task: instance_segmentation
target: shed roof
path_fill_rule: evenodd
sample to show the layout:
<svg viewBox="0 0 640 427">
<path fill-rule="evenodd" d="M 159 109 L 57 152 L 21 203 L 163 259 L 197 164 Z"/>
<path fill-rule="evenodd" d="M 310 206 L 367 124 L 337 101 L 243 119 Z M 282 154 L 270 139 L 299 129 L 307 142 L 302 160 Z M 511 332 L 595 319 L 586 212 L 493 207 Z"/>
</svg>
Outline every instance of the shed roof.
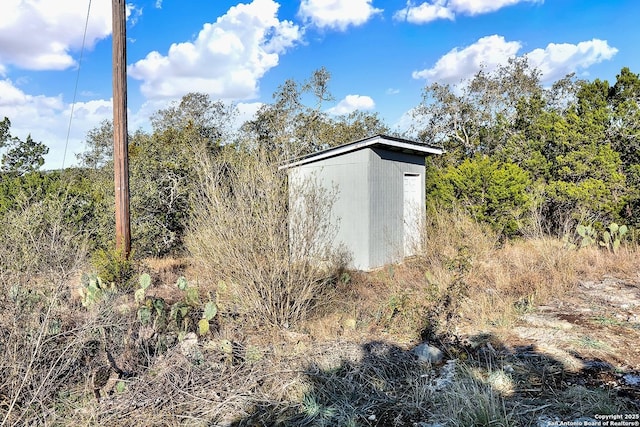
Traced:
<svg viewBox="0 0 640 427">
<path fill-rule="evenodd" d="M 444 150 L 441 148 L 430 146 L 426 144 L 402 138 L 378 134 L 374 136 L 353 142 L 323 150 L 312 154 L 297 158 L 279 167 L 281 170 L 295 167 L 344 154 L 366 148 L 380 147 L 388 150 L 401 152 L 410 154 L 426 156 L 432 154 L 443 154 Z"/>
</svg>

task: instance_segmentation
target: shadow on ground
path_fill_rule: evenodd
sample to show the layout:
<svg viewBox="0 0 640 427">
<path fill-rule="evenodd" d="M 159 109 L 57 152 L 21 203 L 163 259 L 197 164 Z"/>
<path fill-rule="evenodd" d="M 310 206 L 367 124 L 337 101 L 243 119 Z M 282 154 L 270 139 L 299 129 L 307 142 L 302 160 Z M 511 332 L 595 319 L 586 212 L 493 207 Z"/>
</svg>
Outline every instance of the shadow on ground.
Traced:
<svg viewBox="0 0 640 427">
<path fill-rule="evenodd" d="M 257 402 L 247 417 L 233 422 L 233 426 L 413 426 L 419 427 L 452 426 L 543 426 L 559 425 L 557 421 L 572 421 L 581 425 L 598 419 L 600 415 L 640 414 L 640 388 L 638 372 L 617 371 L 613 366 L 600 360 L 583 358 L 578 354 L 573 355 L 582 362 L 582 368 L 569 367 L 531 346 L 509 347 L 489 333 L 472 337 L 464 342 L 439 342 L 447 357 L 438 365 L 421 362 L 410 352 L 390 343 L 375 341 L 364 344 L 359 358 L 345 358 L 328 366 L 313 362 L 307 368 L 305 374 L 307 389 L 301 399 L 290 402 Z"/>
</svg>

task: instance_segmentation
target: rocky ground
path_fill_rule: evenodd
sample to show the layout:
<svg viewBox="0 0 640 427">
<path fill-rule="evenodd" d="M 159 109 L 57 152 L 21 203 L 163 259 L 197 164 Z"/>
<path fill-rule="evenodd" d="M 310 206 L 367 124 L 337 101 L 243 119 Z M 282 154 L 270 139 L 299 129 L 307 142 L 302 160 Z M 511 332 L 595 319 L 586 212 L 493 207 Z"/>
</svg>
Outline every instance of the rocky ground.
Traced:
<svg viewBox="0 0 640 427">
<path fill-rule="evenodd" d="M 542 305 L 528 301 L 519 308 L 519 318 L 508 324 L 479 329 L 476 323 L 457 331 L 456 336 L 430 340 L 430 344 L 443 351 L 431 364 L 416 356 L 416 340 L 404 340 L 375 328 L 358 328 L 357 321 L 347 322 L 342 319 L 321 319 L 322 326 L 330 333 L 333 320 L 339 338 L 322 340 L 307 332 L 284 331 L 270 338 L 252 335 L 237 343 L 228 340 L 232 333 L 220 333 L 200 343 L 195 334 L 167 355 L 157 359 L 155 365 L 129 386 L 127 393 L 113 395 L 100 404 L 110 412 L 130 413 L 132 401 L 147 402 L 157 398 L 156 384 L 162 379 L 183 392 L 168 403 L 193 413 L 203 408 L 191 397 L 200 396 L 222 414 L 218 426 L 265 425 L 338 425 L 401 426 L 435 427 L 476 425 L 549 427 L 557 425 L 606 425 L 604 421 L 619 421 L 609 417 L 628 417 L 629 424 L 607 424 L 640 426 L 640 274 L 636 277 L 609 277 L 596 281 L 581 281 L 569 292 Z M 177 366 L 191 375 L 175 377 Z M 215 390 L 215 397 L 211 397 L 208 390 Z"/>
<path fill-rule="evenodd" d="M 479 334 L 469 334 L 465 340 L 472 356 L 484 363 L 489 363 L 506 373 L 513 381 L 507 393 L 507 401 L 516 406 L 520 404 L 530 405 L 531 411 L 539 413 L 534 418 L 539 426 L 561 425 L 554 422 L 568 421 L 583 425 L 600 421 L 601 414 L 622 412 L 637 424 L 624 425 L 640 425 L 640 420 L 636 418 L 640 412 L 640 279 L 608 277 L 599 282 L 585 281 L 580 283 L 570 294 L 544 305 L 529 307 L 512 327 L 495 329 Z"/>
<path fill-rule="evenodd" d="M 605 421 L 628 421 L 632 424 L 609 424 L 640 426 L 640 278 L 605 277 L 602 281 L 582 281 L 570 292 L 544 305 L 528 305 L 522 308 L 520 317 L 508 327 L 497 326 L 480 331 L 475 324 L 459 331 L 458 336 L 430 343 L 442 350 L 445 358 L 436 360 L 432 373 L 435 383 L 444 382 L 439 393 L 448 394 L 461 385 L 442 381 L 453 366 L 484 386 L 483 396 L 478 396 L 478 390 L 462 390 L 470 408 L 456 408 L 457 413 L 472 409 L 480 402 L 498 397 L 505 407 L 486 414 L 488 425 L 551 427 L 555 425 L 606 425 Z M 411 348 L 413 354 L 421 348 L 401 345 L 385 352 L 385 357 L 372 358 L 367 350 L 374 342 L 361 346 L 343 343 L 339 346 L 332 345 L 334 352 L 318 351 L 327 366 L 326 372 L 333 372 L 341 361 L 348 360 L 361 371 L 366 371 L 374 358 L 376 365 L 398 364 Z M 428 421 L 412 424 L 425 427 L 464 425 L 464 421 L 440 421 L 450 408 L 439 408 Z M 336 360 L 326 360 L 328 354 L 340 355 Z M 457 383 L 467 381 L 462 377 L 456 377 Z M 373 422 L 367 425 L 388 425 Z M 332 377 L 335 382 L 345 378 Z M 630 418 L 617 420 L 613 416 Z"/>
</svg>

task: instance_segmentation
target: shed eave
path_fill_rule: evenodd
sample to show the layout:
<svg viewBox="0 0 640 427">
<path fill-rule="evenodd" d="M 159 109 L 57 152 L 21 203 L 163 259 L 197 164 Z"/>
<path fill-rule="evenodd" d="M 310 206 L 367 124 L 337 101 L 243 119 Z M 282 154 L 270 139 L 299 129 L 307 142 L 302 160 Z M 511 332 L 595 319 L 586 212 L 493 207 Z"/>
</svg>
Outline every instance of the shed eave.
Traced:
<svg viewBox="0 0 640 427">
<path fill-rule="evenodd" d="M 288 169 L 306 164 L 341 155 L 354 151 L 370 147 L 381 147 L 410 154 L 423 155 L 440 155 L 444 153 L 443 149 L 415 143 L 411 141 L 398 138 L 388 137 L 380 135 L 370 138 L 321 151 L 295 160 L 279 167 L 279 170 Z"/>
</svg>

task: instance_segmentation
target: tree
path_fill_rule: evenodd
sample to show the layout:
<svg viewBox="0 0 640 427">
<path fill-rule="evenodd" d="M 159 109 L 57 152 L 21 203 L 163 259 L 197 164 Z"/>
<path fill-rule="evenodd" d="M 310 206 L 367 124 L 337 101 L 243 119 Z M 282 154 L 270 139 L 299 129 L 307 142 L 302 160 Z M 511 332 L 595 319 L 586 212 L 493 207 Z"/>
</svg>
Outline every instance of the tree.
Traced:
<svg viewBox="0 0 640 427">
<path fill-rule="evenodd" d="M 356 111 L 344 115 L 332 116 L 323 110 L 325 103 L 334 100 L 329 90 L 330 73 L 323 67 L 313 72 L 310 78 L 301 84 L 291 79 L 286 81 L 273 95 L 275 102 L 263 105 L 256 114 L 256 118 L 245 123 L 242 127 L 245 141 L 252 141 L 255 148 L 259 147 L 281 160 L 294 158 L 316 152 L 323 149 L 382 133 L 387 133 L 389 129 L 376 113 Z"/>
<path fill-rule="evenodd" d="M 390 132 L 389 128 L 380 117 L 378 113 L 371 113 L 357 110 L 337 117 L 327 124 L 323 133 L 323 139 L 333 145 L 340 145 L 362 139 L 379 134 L 387 134 Z"/>
<path fill-rule="evenodd" d="M 0 149 L 1 149 L 5 146 L 7 141 L 10 137 L 10 135 L 9 130 L 11 125 L 10 120 L 6 117 L 1 121 L 0 122 Z"/>
<path fill-rule="evenodd" d="M 191 199 L 198 180 L 196 169 L 198 156 L 209 156 L 209 153 L 200 153 L 188 145 L 190 141 L 188 129 L 185 133 L 168 131 L 150 134 L 138 131 L 130 138 L 130 163 L 132 242 L 137 253 L 144 256 L 161 256 L 182 251 L 182 242 L 187 220 L 191 212 Z"/>
<path fill-rule="evenodd" d="M 572 76 L 568 76 L 541 93 L 541 97 L 535 96 L 522 101 L 518 108 L 514 127 L 502 158 L 515 162 L 530 172 L 533 178 L 544 191 L 542 210 L 549 230 L 560 231 L 569 223 L 585 220 L 600 222 L 616 220 L 626 197 L 619 153 L 611 145 L 607 137 L 607 131 L 611 118 L 607 97 L 609 86 L 606 81 L 575 81 Z"/>
<path fill-rule="evenodd" d="M 98 169 L 103 167 L 108 163 L 113 161 L 113 149 L 114 145 L 113 138 L 113 124 L 111 120 L 103 120 L 98 127 L 91 130 L 87 133 L 85 144 L 87 148 L 84 152 L 78 154 L 77 157 L 82 167 L 93 169 Z"/>
<path fill-rule="evenodd" d="M 622 220 L 622 213 L 628 221 L 640 223 L 640 199 L 637 195 L 640 189 L 640 77 L 623 68 L 612 88 L 608 82 L 597 79 L 590 81 L 578 80 L 571 74 L 556 82 L 547 90 L 540 85 L 537 71 L 530 69 L 524 60 L 517 59 L 491 73 L 481 71 L 469 82 L 456 88 L 435 83 L 425 88 L 422 101 L 415 111 L 416 121 L 413 130 L 423 140 L 444 145 L 449 153 L 434 162 L 443 174 L 447 167 L 465 164 L 466 160 L 482 154 L 506 164 L 515 164 L 529 173 L 537 190 L 543 195 L 541 209 L 548 230 L 556 232 L 585 219 L 597 223 Z M 463 175 L 463 179 L 473 179 L 472 175 Z"/>
<path fill-rule="evenodd" d="M 212 101 L 208 94 L 198 93 L 188 93 L 177 103 L 172 104 L 168 108 L 160 110 L 153 114 L 151 119 L 154 132 L 160 134 L 166 132 L 182 133 L 188 131 L 191 137 L 196 137 L 198 143 L 203 143 L 208 152 L 215 152 L 223 144 L 230 142 L 232 132 L 233 122 L 237 115 L 237 110 L 234 104 L 227 104 L 221 101 Z"/>
<path fill-rule="evenodd" d="M 609 88 L 608 101 L 611 105 L 612 117 L 608 131 L 610 140 L 616 151 L 620 152 L 625 166 L 629 166 L 640 163 L 640 75 L 631 73 L 629 69 L 625 67 L 621 71 L 614 86 Z"/>
<path fill-rule="evenodd" d="M 330 141 L 325 140 L 324 131 L 331 121 L 326 112 L 322 111 L 323 103 L 334 99 L 328 89 L 330 74 L 324 67 L 315 71 L 307 81 L 299 83 L 292 79 L 287 80 L 283 85 L 279 86 L 273 97 L 275 102 L 271 104 L 264 104 L 258 111 L 254 120 L 247 121 L 242 127 L 246 139 L 255 141 L 258 146 L 280 159 L 288 159 L 308 154 L 330 146 Z M 311 95 L 313 106 L 306 106 L 302 99 L 307 95 Z"/>
<path fill-rule="evenodd" d="M 620 155 L 612 146 L 607 137 L 607 129 L 610 124 L 611 116 L 607 98 L 609 91 L 609 83 L 597 79 L 592 82 L 579 82 L 575 105 L 569 107 L 563 118 L 557 121 L 553 128 L 554 134 L 548 147 L 547 156 L 551 165 L 551 180 L 548 187 L 549 205 L 556 214 L 564 213 L 576 220 L 586 217 L 593 221 L 606 223 L 619 219 L 619 212 L 625 202 L 625 182 Z"/>
<path fill-rule="evenodd" d="M 232 127 L 236 113 L 235 106 L 211 100 L 207 94 L 189 93 L 178 102 L 156 112 L 152 117 L 153 132 L 137 131 L 129 136 L 129 161 L 132 245 L 136 256 L 161 256 L 173 253 L 180 253 L 183 249 L 183 237 L 187 220 L 191 212 L 194 188 L 199 178 L 196 164 L 201 157 L 216 156 L 221 147 L 232 142 L 234 138 Z M 82 173 L 90 178 L 90 185 L 88 205 L 95 207 L 96 211 L 91 221 L 94 231 L 91 235 L 97 247 L 101 249 L 109 247 L 114 234 L 113 221 L 114 190 L 113 185 L 113 129 L 111 121 L 104 121 L 96 128 L 88 132 L 86 139 L 87 150 L 78 157 L 84 169 Z"/>
<path fill-rule="evenodd" d="M 620 155 L 627 180 L 629 198 L 628 203 L 623 209 L 622 215 L 627 223 L 636 225 L 640 224 L 640 96 L 640 75 L 631 72 L 626 66 L 617 76 L 616 83 L 609 90 L 608 99 L 612 115 L 607 133 L 612 146 Z"/>
<path fill-rule="evenodd" d="M 2 155 L 2 171 L 17 175 L 24 175 L 28 173 L 36 171 L 42 167 L 44 163 L 44 156 L 49 153 L 49 149 L 44 143 L 34 141 L 29 134 L 24 142 L 16 137 L 10 137 L 7 144 L 8 150 Z"/>
<path fill-rule="evenodd" d="M 539 71 L 530 68 L 525 58 L 510 59 L 509 64 L 499 67 L 490 73 L 482 69 L 468 82 L 462 82 L 455 87 L 433 83 L 423 90 L 422 101 L 413 111 L 414 124 L 411 130 L 419 139 L 432 144 L 442 145 L 459 162 L 478 153 L 491 155 L 502 149 L 513 132 L 513 124 L 518 112 L 518 106 L 532 98 L 541 96 L 542 90 L 539 80 Z"/>
</svg>

